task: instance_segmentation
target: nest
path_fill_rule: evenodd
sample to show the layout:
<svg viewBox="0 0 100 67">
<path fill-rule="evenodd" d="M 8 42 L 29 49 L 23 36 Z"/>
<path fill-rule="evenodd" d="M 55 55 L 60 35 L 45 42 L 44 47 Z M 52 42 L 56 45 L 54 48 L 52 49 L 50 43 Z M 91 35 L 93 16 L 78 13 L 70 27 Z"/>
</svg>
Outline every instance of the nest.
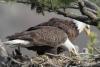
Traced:
<svg viewBox="0 0 100 67">
<path fill-rule="evenodd" d="M 72 60 L 68 57 L 66 57 L 63 55 L 64 56 L 59 55 L 55 55 L 47 53 L 47 54 L 39 56 L 35 58 L 32 58 L 32 64 L 37 65 L 41 67 L 63 67 L 67 64 L 65 63 L 68 63 Z"/>
<path fill-rule="evenodd" d="M 77 64 L 78 61 L 75 56 L 74 59 L 71 58 L 67 56 L 64 55 L 66 54 L 61 54 L 57 55 L 49 53 L 47 53 L 43 55 L 39 55 L 33 58 L 30 58 L 20 55 L 21 56 L 17 55 L 13 55 L 13 58 L 11 59 L 13 63 L 14 61 L 15 65 L 18 64 L 22 66 L 23 67 L 65 67 L 67 65 Z M 17 57 L 17 59 L 14 58 Z M 23 57 L 24 60 L 22 60 Z"/>
</svg>

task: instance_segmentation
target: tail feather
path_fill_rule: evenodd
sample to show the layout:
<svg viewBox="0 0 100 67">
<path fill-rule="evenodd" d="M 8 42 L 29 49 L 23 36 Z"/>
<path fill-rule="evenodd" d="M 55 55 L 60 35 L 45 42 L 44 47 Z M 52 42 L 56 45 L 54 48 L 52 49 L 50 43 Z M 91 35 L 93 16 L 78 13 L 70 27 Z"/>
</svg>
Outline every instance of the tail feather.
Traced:
<svg viewBox="0 0 100 67">
<path fill-rule="evenodd" d="M 22 36 L 28 32 L 22 31 L 24 32 L 16 33 L 13 35 L 5 37 L 9 40 L 13 40 L 16 39 L 21 36 Z"/>
<path fill-rule="evenodd" d="M 7 36 L 6 38 L 9 40 L 14 40 L 16 38 L 13 36 Z"/>
<path fill-rule="evenodd" d="M 20 45 L 25 47 L 29 46 L 30 42 L 28 41 L 17 39 L 15 40 L 14 40 L 3 42 L 4 44 L 9 45 Z"/>
</svg>

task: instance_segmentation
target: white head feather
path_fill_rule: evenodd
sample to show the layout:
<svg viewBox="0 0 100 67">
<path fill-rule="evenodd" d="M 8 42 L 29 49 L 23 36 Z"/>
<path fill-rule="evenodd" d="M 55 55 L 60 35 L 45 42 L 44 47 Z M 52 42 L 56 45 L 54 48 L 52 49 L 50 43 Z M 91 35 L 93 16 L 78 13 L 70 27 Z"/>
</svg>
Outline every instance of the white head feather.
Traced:
<svg viewBox="0 0 100 67">
<path fill-rule="evenodd" d="M 80 34 L 82 31 L 83 31 L 87 24 L 84 23 L 80 21 L 73 19 L 73 21 L 76 25 L 79 31 Z"/>
</svg>

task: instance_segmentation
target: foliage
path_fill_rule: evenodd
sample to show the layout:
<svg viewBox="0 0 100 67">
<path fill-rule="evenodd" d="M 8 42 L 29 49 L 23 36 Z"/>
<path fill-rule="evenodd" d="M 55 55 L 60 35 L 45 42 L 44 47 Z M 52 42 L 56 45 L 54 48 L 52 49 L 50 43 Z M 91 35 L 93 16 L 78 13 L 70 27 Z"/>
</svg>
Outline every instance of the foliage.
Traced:
<svg viewBox="0 0 100 67">
<path fill-rule="evenodd" d="M 12 1 L 16 1 L 16 2 L 20 1 L 32 3 L 31 4 L 32 9 L 36 8 L 37 9 L 43 9 L 41 10 L 46 9 L 48 8 L 53 10 L 62 8 L 66 8 L 70 3 L 77 1 L 78 0 L 2 0 L 4 1 L 8 1 L 6 2 Z"/>
<path fill-rule="evenodd" d="M 92 31 L 89 37 L 89 42 L 87 46 L 89 53 L 90 58 L 91 56 L 92 55 L 94 54 L 94 48 L 93 48 L 95 44 L 96 40 L 96 34 L 93 32 Z"/>
<path fill-rule="evenodd" d="M 6 2 L 11 1 L 17 1 L 15 2 L 19 1 L 23 1 L 32 3 L 36 3 L 39 2 L 37 3 L 42 4 L 50 6 L 52 5 L 52 7 L 57 7 L 55 8 L 68 5 L 72 2 L 78 1 L 76 0 L 2 0 L 4 1 L 8 1 Z"/>
<path fill-rule="evenodd" d="M 90 0 L 95 3 L 100 7 L 100 0 Z"/>
<path fill-rule="evenodd" d="M 43 4 L 47 5 L 57 8 L 68 5 L 72 2 L 76 1 L 74 0 L 38 0 L 39 3 L 45 3 Z"/>
<path fill-rule="evenodd" d="M 100 29 L 100 22 L 98 25 L 98 29 Z"/>
<path fill-rule="evenodd" d="M 14 0 L 2 0 L 7 2 L 12 1 L 16 1 Z"/>
</svg>

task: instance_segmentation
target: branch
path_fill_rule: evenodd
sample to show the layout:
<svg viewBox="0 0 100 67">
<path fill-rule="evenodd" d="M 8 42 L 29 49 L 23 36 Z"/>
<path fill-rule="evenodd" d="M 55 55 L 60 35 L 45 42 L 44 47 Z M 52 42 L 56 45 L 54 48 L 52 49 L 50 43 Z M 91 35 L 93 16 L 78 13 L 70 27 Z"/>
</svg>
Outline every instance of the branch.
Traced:
<svg viewBox="0 0 100 67">
<path fill-rule="evenodd" d="M 97 17 L 96 14 L 93 13 L 95 12 L 88 10 L 83 1 L 84 0 L 79 0 L 78 4 L 79 4 L 80 11 L 81 13 L 89 18 L 89 20 L 88 21 L 90 22 L 85 22 L 85 23 L 89 23 L 88 24 L 97 26 L 98 24 L 97 20 L 98 21 L 100 21 L 100 18 Z"/>
<path fill-rule="evenodd" d="M 95 15 L 94 17 L 94 14 L 92 12 L 88 11 L 86 7 L 84 2 L 82 1 L 84 0 L 79 0 L 78 3 L 80 11 L 82 14 L 88 16 L 88 18 L 93 19 L 97 18 L 96 17 Z"/>
<path fill-rule="evenodd" d="M 60 10 L 58 10 L 63 8 L 60 8 L 55 10 L 53 9 L 49 6 L 45 4 L 41 3 L 39 4 L 43 4 L 45 8 L 42 10 L 50 12 L 54 12 L 60 15 L 64 15 L 63 16 L 72 18 L 83 22 L 88 23 L 88 24 L 97 26 L 98 24 L 97 20 L 98 21 L 100 21 L 100 19 L 98 19 L 97 15 L 96 17 L 97 13 L 96 11 L 97 11 L 99 7 L 95 4 L 89 1 L 85 0 L 78 0 L 81 2 L 79 2 L 77 7 L 73 6 L 74 7 L 69 6 L 65 8 L 68 9 L 66 8 L 79 9 L 80 11 L 83 15 L 81 16 L 76 15 L 66 12 Z M 31 4 L 33 4 L 29 1 L 17 1 L 18 3 Z M 36 8 L 37 8 L 37 7 L 36 6 Z"/>
<path fill-rule="evenodd" d="M 93 46 L 94 50 L 98 53 L 100 54 L 100 52 L 97 48 Z"/>
<path fill-rule="evenodd" d="M 69 6 L 65 8 L 77 9 L 79 9 L 78 5 L 77 7 L 73 6 Z"/>
<path fill-rule="evenodd" d="M 17 3 L 29 4 L 33 4 L 31 2 L 25 1 L 17 1 Z"/>
<path fill-rule="evenodd" d="M 87 6 L 86 8 L 87 10 L 95 14 L 96 15 L 97 15 L 97 11 L 89 8 Z"/>
<path fill-rule="evenodd" d="M 21 62 L 16 60 L 11 57 L 9 58 L 14 62 L 18 64 L 23 64 L 23 65 L 27 63 Z"/>
<path fill-rule="evenodd" d="M 80 16 L 68 13 L 60 10 L 56 10 L 57 14 L 62 15 L 66 17 L 69 17 L 80 21 L 84 21 L 83 22 L 88 20 L 88 17 L 84 15 L 82 16 Z"/>
<path fill-rule="evenodd" d="M 94 3 L 93 3 L 88 0 L 83 0 L 86 6 L 87 7 L 92 9 L 96 11 L 100 8 Z"/>
<path fill-rule="evenodd" d="M 63 16 L 72 18 L 78 20 L 83 21 L 88 20 L 88 17 L 84 16 L 79 16 L 68 13 L 67 13 L 63 11 L 61 11 L 58 9 L 55 11 L 52 9 L 49 8 L 52 8 L 46 5 L 43 5 L 47 8 L 49 9 L 44 9 L 46 11 L 50 10 L 49 11 L 51 12 L 56 12 L 58 14 L 63 15 Z M 31 4 L 32 4 L 32 3 L 24 1 L 17 1 L 18 3 Z M 73 7 L 69 6 L 67 8 L 79 9 L 77 8 L 79 7 Z"/>
</svg>

